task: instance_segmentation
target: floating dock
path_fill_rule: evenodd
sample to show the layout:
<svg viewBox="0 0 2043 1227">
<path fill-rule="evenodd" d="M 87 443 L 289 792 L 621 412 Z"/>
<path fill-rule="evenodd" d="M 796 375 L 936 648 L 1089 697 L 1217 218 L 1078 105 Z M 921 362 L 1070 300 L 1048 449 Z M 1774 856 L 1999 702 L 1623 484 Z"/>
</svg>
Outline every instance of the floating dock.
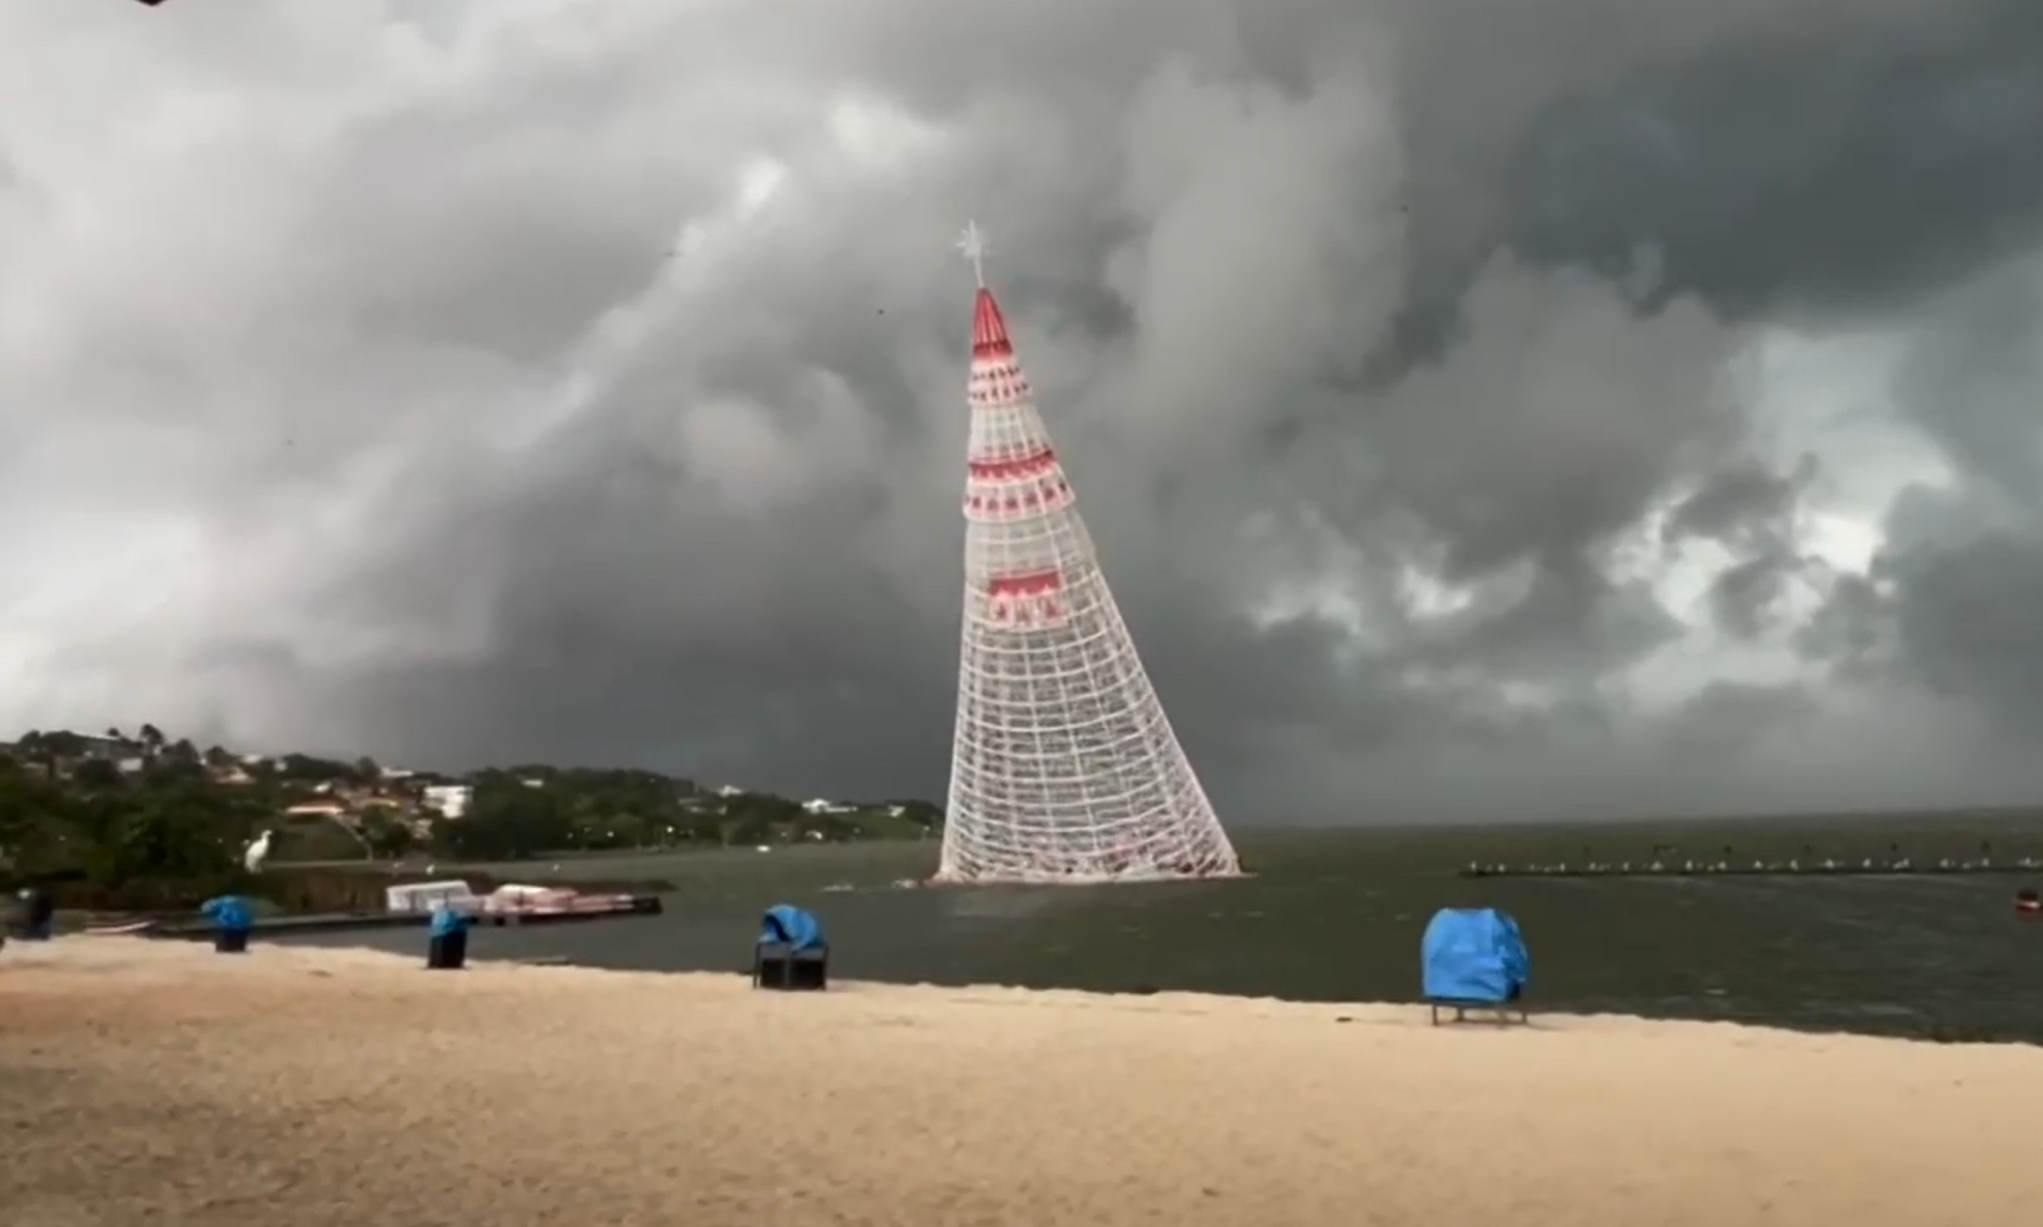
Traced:
<svg viewBox="0 0 2043 1227">
<path fill-rule="evenodd" d="M 541 907 L 470 912 L 471 923 L 477 927 L 501 927 L 557 924 L 641 916 L 659 916 L 664 910 L 658 895 L 633 895 L 581 900 L 564 907 Z M 398 912 L 394 913 L 348 913 L 280 916 L 258 919 L 250 933 L 257 937 L 312 933 L 359 931 L 424 927 L 431 922 L 431 912 Z M 142 931 L 148 936 L 191 940 L 210 939 L 215 929 L 211 922 L 203 919 L 156 925 Z"/>
<path fill-rule="evenodd" d="M 1942 859 L 1917 863 L 1909 858 L 1891 859 L 1867 858 L 1856 860 L 1839 859 L 1735 862 L 1715 860 L 1523 863 L 1519 864 L 1473 862 L 1458 871 L 1462 878 L 1532 878 L 1805 877 L 1976 876 L 2032 876 L 2043 872 L 2043 859 L 2024 857 L 2010 860 L 1979 859 L 1971 860 Z"/>
</svg>

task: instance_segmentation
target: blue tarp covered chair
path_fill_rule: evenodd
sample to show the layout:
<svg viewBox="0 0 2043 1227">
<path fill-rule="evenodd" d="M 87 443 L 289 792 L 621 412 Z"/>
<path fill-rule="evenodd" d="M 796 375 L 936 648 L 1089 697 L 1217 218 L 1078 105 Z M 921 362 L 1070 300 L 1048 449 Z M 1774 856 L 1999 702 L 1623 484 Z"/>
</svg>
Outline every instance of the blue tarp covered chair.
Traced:
<svg viewBox="0 0 2043 1227">
<path fill-rule="evenodd" d="M 1423 937 L 1421 953 L 1423 992 L 1436 1026 L 1443 1008 L 1453 1010 L 1454 1021 L 1464 1021 L 1471 1010 L 1501 1021 L 1528 1021 L 1522 997 L 1530 976 L 1530 956 L 1517 923 L 1503 911 L 1484 909 L 1442 909 L 1429 922 Z"/>
<path fill-rule="evenodd" d="M 465 967 L 469 927 L 471 919 L 467 914 L 455 908 L 444 899 L 434 905 L 430 915 L 428 952 L 426 965 L 428 969 L 459 970 Z"/>
<path fill-rule="evenodd" d="M 226 895 L 207 900 L 201 906 L 201 914 L 213 923 L 215 950 L 221 953 L 245 953 L 254 923 L 254 910 L 249 901 L 237 895 Z"/>
<path fill-rule="evenodd" d="M 787 991 L 818 991 L 827 986 L 828 945 L 819 920 L 811 913 L 786 903 L 769 908 L 763 915 L 761 931 L 755 943 L 752 974 L 754 987 Z"/>
</svg>

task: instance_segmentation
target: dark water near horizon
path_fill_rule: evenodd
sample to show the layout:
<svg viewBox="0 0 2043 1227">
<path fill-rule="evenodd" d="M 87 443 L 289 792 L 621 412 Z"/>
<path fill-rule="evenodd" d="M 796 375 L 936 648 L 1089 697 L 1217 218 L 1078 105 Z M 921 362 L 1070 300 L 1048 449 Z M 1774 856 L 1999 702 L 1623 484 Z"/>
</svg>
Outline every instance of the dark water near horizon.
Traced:
<svg viewBox="0 0 2043 1227">
<path fill-rule="evenodd" d="M 526 929 L 477 929 L 474 958 L 562 958 L 577 965 L 662 971 L 738 969 L 747 965 L 762 908 L 790 901 L 822 916 L 833 943 L 833 976 L 895 982 L 992 983 L 1114 991 L 1179 990 L 1332 1001 L 1415 1000 L 1419 934 L 1440 906 L 1501 906 L 1518 917 L 1532 950 L 1534 1008 L 1732 1021 L 1932 1038 L 2043 1041 L 2043 921 L 2017 919 L 2011 901 L 2018 886 L 2043 887 L 2043 876 L 1823 879 L 1463 880 L 1455 870 L 1472 860 L 1650 860 L 1657 844 L 1690 856 L 1862 858 L 1898 847 L 1918 861 L 1977 856 L 1989 840 L 1996 861 L 2043 854 L 2043 821 L 2033 818 L 1938 818 L 1632 824 L 1628 825 L 1242 833 L 1236 842 L 1258 877 L 1233 881 L 1080 888 L 887 889 L 892 880 L 930 872 L 934 843 L 611 857 L 564 863 L 558 879 L 543 865 L 481 867 L 520 880 L 659 878 L 676 884 L 660 918 Z M 395 931 L 293 940 L 423 952 L 421 933 Z"/>
</svg>

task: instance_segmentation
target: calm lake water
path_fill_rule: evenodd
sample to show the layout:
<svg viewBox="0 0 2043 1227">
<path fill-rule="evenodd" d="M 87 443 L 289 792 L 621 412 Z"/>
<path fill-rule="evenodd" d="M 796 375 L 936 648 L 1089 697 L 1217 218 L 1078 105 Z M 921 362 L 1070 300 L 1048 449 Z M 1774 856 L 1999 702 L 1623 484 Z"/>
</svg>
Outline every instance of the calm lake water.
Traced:
<svg viewBox="0 0 2043 1227">
<path fill-rule="evenodd" d="M 1240 881 L 1087 888 L 892 891 L 887 883 L 933 869 L 934 843 L 604 858 L 564 863 L 558 877 L 659 878 L 676 884 L 662 917 L 531 929 L 477 929 L 471 947 L 475 958 L 555 957 L 586 966 L 656 970 L 733 970 L 747 965 L 761 910 L 791 901 L 822 916 L 833 943 L 833 974 L 848 978 L 949 984 L 992 983 L 1114 991 L 1181 990 L 1319 1000 L 1415 1000 L 1418 941 L 1439 906 L 1498 905 L 1518 917 L 1533 952 L 1535 1008 L 1721 1020 L 1954 1039 L 2043 1040 L 2043 921 L 2017 919 L 2010 904 L 2018 886 L 2043 887 L 2043 876 L 1849 879 L 1461 880 L 1455 870 L 1472 860 L 1651 860 L 1658 845 L 1678 858 L 1828 856 L 1854 860 L 1898 847 L 1917 861 L 1978 856 L 1987 841 L 1996 860 L 2043 855 L 2043 823 L 2033 819 L 1925 819 L 1679 823 L 1614 826 L 1241 833 L 1237 845 L 1259 876 Z M 423 951 L 422 933 L 394 931 L 297 940 Z M 547 866 L 487 867 L 520 880 L 554 880 Z"/>
</svg>

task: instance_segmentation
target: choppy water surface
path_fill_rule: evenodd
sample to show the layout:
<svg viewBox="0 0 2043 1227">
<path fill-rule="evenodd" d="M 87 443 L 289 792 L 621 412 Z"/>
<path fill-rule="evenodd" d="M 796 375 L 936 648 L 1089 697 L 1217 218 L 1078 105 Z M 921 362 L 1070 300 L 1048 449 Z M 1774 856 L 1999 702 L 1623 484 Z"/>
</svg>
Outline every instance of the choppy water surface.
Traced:
<svg viewBox="0 0 2043 1227">
<path fill-rule="evenodd" d="M 2043 887 L 2043 877 L 1813 879 L 1463 880 L 1454 871 L 1471 860 L 1650 860 L 1655 846 L 1676 845 L 1678 857 L 1831 855 L 1854 860 L 1899 846 L 1918 861 L 1979 855 L 1988 840 L 1996 860 L 2043 854 L 2043 821 L 1942 819 L 1647 824 L 1596 828 L 1480 828 L 1243 834 L 1237 842 L 1259 876 L 1242 881 L 1077 889 L 889 890 L 891 880 L 925 873 L 934 865 L 934 844 L 861 846 L 592 860 L 564 865 L 562 875 L 660 878 L 676 883 L 662 918 L 563 927 L 477 931 L 476 957 L 556 957 L 591 966 L 660 970 L 727 970 L 746 962 L 761 908 L 792 901 L 823 916 L 833 939 L 833 972 L 849 978 L 946 983 L 992 982 L 1119 991 L 1167 989 L 1328 1000 L 1401 1000 L 1416 996 L 1418 936 L 1438 906 L 1500 905 L 1518 916 L 1534 952 L 1536 1003 L 1560 1010 L 1619 1012 L 1949 1038 L 2043 1040 L 2043 921 L 2016 919 L 2010 903 L 2017 886 Z M 394 932 L 313 939 L 414 950 L 421 934 Z M 516 870 L 547 881 L 545 866 Z"/>
</svg>

